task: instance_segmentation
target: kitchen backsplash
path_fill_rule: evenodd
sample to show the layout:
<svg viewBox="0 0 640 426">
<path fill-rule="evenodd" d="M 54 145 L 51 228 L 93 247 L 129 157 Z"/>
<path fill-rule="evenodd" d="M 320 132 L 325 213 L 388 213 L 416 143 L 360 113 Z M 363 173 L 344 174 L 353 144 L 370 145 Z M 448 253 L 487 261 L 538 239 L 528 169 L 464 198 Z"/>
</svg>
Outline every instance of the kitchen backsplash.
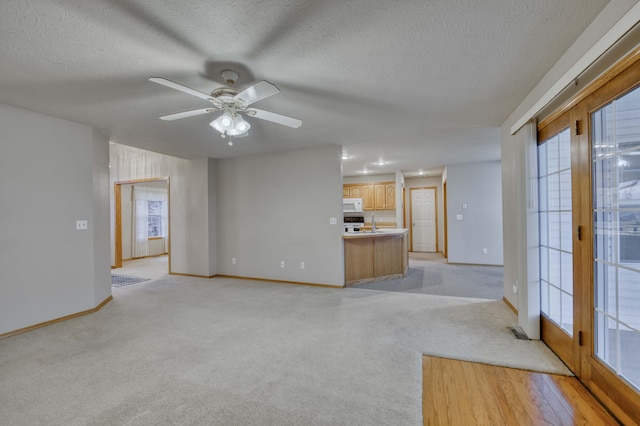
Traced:
<svg viewBox="0 0 640 426">
<path fill-rule="evenodd" d="M 396 210 L 378 210 L 374 212 L 370 211 L 364 211 L 364 217 L 366 224 L 371 222 L 372 213 L 375 213 L 375 219 L 376 223 L 385 222 L 396 222 Z"/>
</svg>

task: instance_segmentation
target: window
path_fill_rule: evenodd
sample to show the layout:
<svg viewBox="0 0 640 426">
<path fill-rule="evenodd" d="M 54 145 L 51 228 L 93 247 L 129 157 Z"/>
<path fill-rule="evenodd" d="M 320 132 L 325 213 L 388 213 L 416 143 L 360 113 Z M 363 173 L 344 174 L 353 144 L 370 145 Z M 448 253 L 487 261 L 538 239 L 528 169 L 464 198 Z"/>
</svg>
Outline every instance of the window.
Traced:
<svg viewBox="0 0 640 426">
<path fill-rule="evenodd" d="M 593 190 L 593 216 L 595 233 L 594 254 L 595 293 L 594 320 L 596 338 L 595 345 L 595 355 L 636 388 L 640 390 L 640 364 L 637 359 L 640 346 L 640 148 L 640 89 L 636 89 L 603 107 L 592 114 Z"/>
<path fill-rule="evenodd" d="M 569 128 L 541 143 L 538 148 L 539 170 L 539 206 L 541 301 L 541 311 L 562 328 L 568 335 L 573 335 L 573 268 L 572 230 L 571 152 Z"/>
<path fill-rule="evenodd" d="M 162 227 L 162 222 L 163 201 L 152 201 L 150 200 L 147 202 L 148 206 L 148 238 L 157 237 L 161 237 L 164 235 Z"/>
</svg>

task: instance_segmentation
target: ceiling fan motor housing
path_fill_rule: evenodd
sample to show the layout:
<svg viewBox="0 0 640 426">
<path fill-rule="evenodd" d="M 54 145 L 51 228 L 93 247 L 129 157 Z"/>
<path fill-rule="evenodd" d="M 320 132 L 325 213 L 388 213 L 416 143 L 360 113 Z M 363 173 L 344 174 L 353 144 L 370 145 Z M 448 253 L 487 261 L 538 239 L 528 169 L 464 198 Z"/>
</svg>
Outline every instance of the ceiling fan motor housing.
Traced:
<svg viewBox="0 0 640 426">
<path fill-rule="evenodd" d="M 225 81 L 227 85 L 235 85 L 236 82 L 239 76 L 238 73 L 232 70 L 223 70 L 221 74 Z"/>
</svg>

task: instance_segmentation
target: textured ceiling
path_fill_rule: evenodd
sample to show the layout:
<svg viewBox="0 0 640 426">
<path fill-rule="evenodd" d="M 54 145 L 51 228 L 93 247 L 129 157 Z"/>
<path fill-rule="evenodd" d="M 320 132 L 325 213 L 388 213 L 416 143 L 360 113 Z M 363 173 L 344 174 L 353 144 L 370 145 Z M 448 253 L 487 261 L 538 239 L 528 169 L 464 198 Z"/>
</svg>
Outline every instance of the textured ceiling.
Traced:
<svg viewBox="0 0 640 426">
<path fill-rule="evenodd" d="M 0 12 L 0 102 L 91 125 L 115 142 L 186 158 L 210 157 L 217 158 L 280 151 L 326 144 L 340 144 L 352 157 L 343 162 L 343 175 L 354 175 L 364 168 L 376 173 L 437 169 L 446 164 L 499 159 L 499 126 L 608 2 L 603 0 L 348 0 L 112 0 L 5 0 Z M 170 122 L 158 121 L 157 116 L 209 106 L 208 102 L 146 81 L 151 76 L 165 77 L 206 93 L 222 85 L 219 72 L 226 67 L 239 71 L 238 87 L 243 88 L 262 78 L 276 84 L 283 92 L 254 106 L 299 118 L 305 123 L 298 130 L 251 118 L 251 133 L 231 147 L 208 126 L 211 114 Z M 382 167 L 372 164 L 381 159 L 390 162 Z"/>
</svg>

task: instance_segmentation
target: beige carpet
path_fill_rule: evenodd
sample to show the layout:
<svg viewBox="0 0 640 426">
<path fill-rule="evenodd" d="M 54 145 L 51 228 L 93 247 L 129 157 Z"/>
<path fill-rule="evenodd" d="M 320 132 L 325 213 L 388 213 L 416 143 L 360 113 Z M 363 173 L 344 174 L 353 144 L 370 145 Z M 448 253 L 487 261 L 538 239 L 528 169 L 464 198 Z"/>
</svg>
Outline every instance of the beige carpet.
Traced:
<svg viewBox="0 0 640 426">
<path fill-rule="evenodd" d="M 493 301 L 351 289 L 333 289 L 226 279 L 205 279 L 172 276 L 113 290 L 114 300 L 97 313 L 0 340 L 0 424 L 5 425 L 152 425 L 421 425 L 421 362 L 423 353 L 542 371 L 568 374 L 562 363 L 540 342 L 516 340 L 506 327 L 517 323 L 514 314 L 500 301 Z"/>
</svg>

